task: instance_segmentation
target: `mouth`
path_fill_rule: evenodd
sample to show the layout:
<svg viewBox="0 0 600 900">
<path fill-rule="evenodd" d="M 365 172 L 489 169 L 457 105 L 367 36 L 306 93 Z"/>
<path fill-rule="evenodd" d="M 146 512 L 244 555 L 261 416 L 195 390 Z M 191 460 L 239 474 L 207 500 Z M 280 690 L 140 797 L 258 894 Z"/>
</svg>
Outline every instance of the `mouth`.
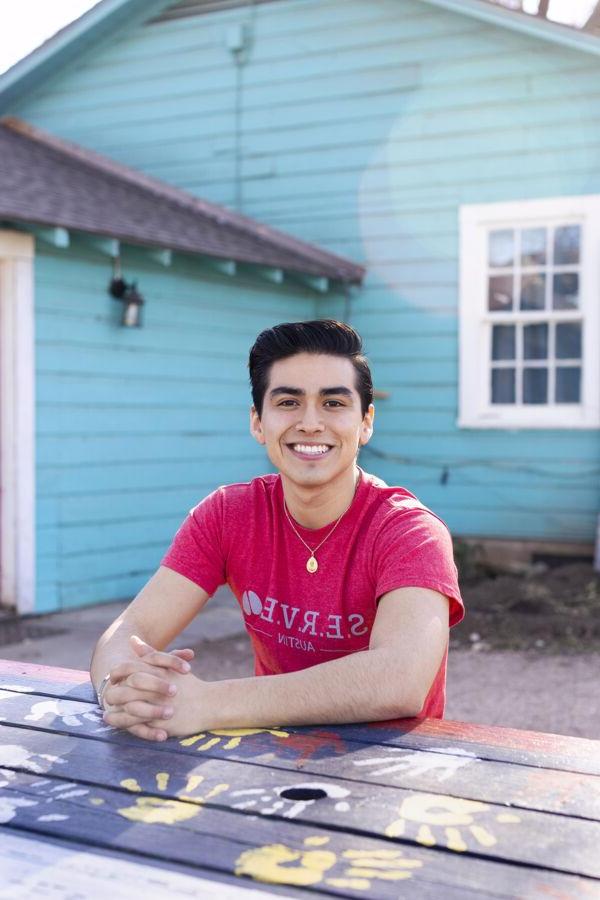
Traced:
<svg viewBox="0 0 600 900">
<path fill-rule="evenodd" d="M 306 460 L 313 460 L 325 458 L 333 448 L 331 445 L 320 443 L 299 443 L 288 444 L 287 446 L 296 457 Z"/>
</svg>

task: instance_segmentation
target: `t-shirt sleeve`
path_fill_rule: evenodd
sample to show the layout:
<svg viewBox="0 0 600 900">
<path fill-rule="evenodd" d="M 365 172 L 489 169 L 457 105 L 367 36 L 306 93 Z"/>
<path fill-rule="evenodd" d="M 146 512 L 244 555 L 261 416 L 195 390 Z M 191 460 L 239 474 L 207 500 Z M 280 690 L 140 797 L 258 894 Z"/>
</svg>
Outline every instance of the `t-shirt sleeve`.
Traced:
<svg viewBox="0 0 600 900">
<path fill-rule="evenodd" d="M 169 549 L 160 564 L 181 574 L 201 587 L 211 596 L 218 587 L 226 582 L 225 553 L 223 549 L 223 491 L 219 489 L 209 495 L 191 510 L 174 537 Z"/>
<path fill-rule="evenodd" d="M 458 574 L 454 562 L 451 536 L 445 524 L 426 508 L 420 507 L 394 510 L 387 515 L 376 539 L 373 557 L 377 599 L 392 590 L 403 587 L 420 587 L 432 589 L 448 597 L 450 601 L 449 620 L 450 627 L 456 624 L 464 617 L 464 608 L 458 583 Z"/>
</svg>

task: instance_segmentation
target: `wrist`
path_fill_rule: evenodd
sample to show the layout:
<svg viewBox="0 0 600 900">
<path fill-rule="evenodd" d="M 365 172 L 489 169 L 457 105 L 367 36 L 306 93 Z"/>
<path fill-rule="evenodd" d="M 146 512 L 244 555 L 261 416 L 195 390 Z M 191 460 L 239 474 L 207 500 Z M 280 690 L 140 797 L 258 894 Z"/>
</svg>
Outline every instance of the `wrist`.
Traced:
<svg viewBox="0 0 600 900">
<path fill-rule="evenodd" d="M 227 700 L 226 681 L 204 682 L 199 680 L 198 685 L 199 689 L 194 691 L 195 700 L 194 705 L 193 719 L 195 728 L 199 731 L 236 727 L 228 723 L 228 714 L 229 704 Z"/>
</svg>

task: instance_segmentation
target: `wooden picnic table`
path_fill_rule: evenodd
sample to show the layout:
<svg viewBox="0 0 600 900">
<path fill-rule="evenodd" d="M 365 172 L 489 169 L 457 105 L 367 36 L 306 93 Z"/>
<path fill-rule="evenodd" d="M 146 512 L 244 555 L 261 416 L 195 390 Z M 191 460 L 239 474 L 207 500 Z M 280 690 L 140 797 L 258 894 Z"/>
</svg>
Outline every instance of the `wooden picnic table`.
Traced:
<svg viewBox="0 0 600 900">
<path fill-rule="evenodd" d="M 464 900 L 469 897 L 600 898 L 600 741 L 431 719 L 355 725 L 213 731 L 153 744 L 104 726 L 86 672 L 0 660 L 0 898 L 139 898 L 190 897 L 245 900 L 274 895 L 289 897 L 427 898 Z"/>
</svg>

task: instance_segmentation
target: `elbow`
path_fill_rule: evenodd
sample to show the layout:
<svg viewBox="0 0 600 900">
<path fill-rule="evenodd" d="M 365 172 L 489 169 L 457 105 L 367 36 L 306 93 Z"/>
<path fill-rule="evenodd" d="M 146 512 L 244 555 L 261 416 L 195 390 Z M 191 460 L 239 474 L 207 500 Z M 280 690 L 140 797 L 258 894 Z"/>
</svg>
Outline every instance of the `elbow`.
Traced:
<svg viewBox="0 0 600 900">
<path fill-rule="evenodd" d="M 379 705 L 378 712 L 378 718 L 381 720 L 391 720 L 403 718 L 417 718 L 421 716 L 426 697 L 420 694 L 401 691 L 396 690 L 393 695 L 385 698 L 381 698 L 383 702 Z"/>
<path fill-rule="evenodd" d="M 406 665 L 400 665 L 396 659 L 392 660 L 388 657 L 383 668 L 377 675 L 376 702 L 377 713 L 380 720 L 390 720 L 402 718 L 417 718 L 421 716 L 429 691 L 429 685 L 425 684 L 419 673 L 408 670 Z"/>
</svg>

